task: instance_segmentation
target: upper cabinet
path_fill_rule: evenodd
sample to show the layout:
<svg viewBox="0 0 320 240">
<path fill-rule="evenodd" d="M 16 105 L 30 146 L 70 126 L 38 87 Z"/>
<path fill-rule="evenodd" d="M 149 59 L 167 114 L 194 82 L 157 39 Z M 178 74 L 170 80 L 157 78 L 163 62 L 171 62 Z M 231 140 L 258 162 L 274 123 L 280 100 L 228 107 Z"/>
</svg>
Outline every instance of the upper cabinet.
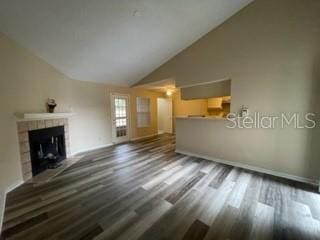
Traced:
<svg viewBox="0 0 320 240">
<path fill-rule="evenodd" d="M 223 96 L 225 97 L 209 98 L 208 101 L 208 109 L 223 109 L 223 104 L 230 104 L 231 100 L 231 96 Z"/>
<path fill-rule="evenodd" d="M 211 109 L 222 109 L 222 97 L 217 97 L 219 98 L 209 98 L 208 101 L 208 108 Z"/>
<path fill-rule="evenodd" d="M 225 96 L 223 97 L 222 98 L 222 103 L 225 104 L 230 104 L 231 102 L 231 96 Z"/>
</svg>

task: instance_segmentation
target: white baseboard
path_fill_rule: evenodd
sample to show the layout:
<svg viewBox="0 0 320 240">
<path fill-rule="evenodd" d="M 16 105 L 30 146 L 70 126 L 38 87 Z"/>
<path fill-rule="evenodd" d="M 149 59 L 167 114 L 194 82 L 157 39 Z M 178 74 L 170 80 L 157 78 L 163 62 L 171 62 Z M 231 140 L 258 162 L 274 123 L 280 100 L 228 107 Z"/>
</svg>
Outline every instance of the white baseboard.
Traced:
<svg viewBox="0 0 320 240">
<path fill-rule="evenodd" d="M 106 144 L 102 145 L 89 148 L 79 150 L 79 151 L 72 152 L 71 155 L 72 156 L 74 156 L 78 154 L 84 153 L 90 151 L 96 150 L 102 148 L 109 147 L 115 144 L 111 143 L 108 143 L 110 144 Z"/>
<path fill-rule="evenodd" d="M 5 193 L 6 194 L 10 192 L 24 183 L 24 181 L 22 180 L 17 181 L 16 183 L 12 184 L 6 188 Z"/>
<path fill-rule="evenodd" d="M 191 152 L 178 149 L 176 149 L 175 152 L 178 153 L 195 157 L 200 158 L 201 158 L 232 166 L 250 170 L 275 176 L 292 180 L 296 181 L 310 184 L 318 186 L 320 184 L 318 180 L 293 175 L 281 172 L 271 170 L 254 166 L 232 161 L 220 159 L 215 158 L 210 156 L 204 155 L 199 154 Z M 320 192 L 320 187 L 319 190 Z"/>
<path fill-rule="evenodd" d="M 153 137 L 160 135 L 158 134 L 159 133 L 155 134 L 139 137 L 135 138 L 131 138 L 130 141 L 134 141 L 141 140 Z"/>
<path fill-rule="evenodd" d="M 20 180 L 15 183 L 7 187 L 4 191 L 3 195 L 4 199 L 1 210 L 3 210 L 0 213 L 0 235 L 2 231 L 2 226 L 4 217 L 4 213 L 5 209 L 6 201 L 7 194 L 24 183 L 24 181 L 22 180 Z"/>
</svg>

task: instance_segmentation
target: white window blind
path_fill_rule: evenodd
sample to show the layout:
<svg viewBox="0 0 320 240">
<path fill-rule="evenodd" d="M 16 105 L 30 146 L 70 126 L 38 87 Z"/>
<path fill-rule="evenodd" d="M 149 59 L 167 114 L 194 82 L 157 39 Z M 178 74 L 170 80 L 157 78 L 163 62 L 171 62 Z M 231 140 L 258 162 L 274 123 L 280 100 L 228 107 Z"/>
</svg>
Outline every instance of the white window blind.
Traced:
<svg viewBox="0 0 320 240">
<path fill-rule="evenodd" d="M 150 125 L 150 99 L 145 97 L 137 97 L 136 101 L 137 113 L 137 126 L 138 128 L 149 127 Z"/>
</svg>

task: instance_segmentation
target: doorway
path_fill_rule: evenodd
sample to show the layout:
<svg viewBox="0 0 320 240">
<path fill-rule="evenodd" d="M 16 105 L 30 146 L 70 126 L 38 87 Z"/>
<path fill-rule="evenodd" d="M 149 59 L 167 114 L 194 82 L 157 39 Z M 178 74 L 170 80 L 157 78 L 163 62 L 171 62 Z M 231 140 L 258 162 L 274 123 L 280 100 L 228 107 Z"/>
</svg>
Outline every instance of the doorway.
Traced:
<svg viewBox="0 0 320 240">
<path fill-rule="evenodd" d="M 112 139 L 114 143 L 118 143 L 125 142 L 130 140 L 130 107 L 130 101 L 129 95 L 112 93 L 111 96 L 111 101 L 112 133 Z"/>
<path fill-rule="evenodd" d="M 170 98 L 157 98 L 157 106 L 158 130 L 158 134 L 167 133 L 172 133 L 172 99 Z"/>
</svg>

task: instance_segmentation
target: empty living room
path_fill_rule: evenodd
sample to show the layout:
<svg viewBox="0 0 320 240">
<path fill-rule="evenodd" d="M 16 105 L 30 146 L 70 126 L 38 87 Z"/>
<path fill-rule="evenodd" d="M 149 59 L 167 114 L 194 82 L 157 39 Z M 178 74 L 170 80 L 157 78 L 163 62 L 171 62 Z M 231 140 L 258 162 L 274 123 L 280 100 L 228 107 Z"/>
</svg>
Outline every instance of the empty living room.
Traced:
<svg viewBox="0 0 320 240">
<path fill-rule="evenodd" d="M 0 240 L 224 240 L 320 240 L 320 0 L 67 0 L 0 0 Z"/>
</svg>

